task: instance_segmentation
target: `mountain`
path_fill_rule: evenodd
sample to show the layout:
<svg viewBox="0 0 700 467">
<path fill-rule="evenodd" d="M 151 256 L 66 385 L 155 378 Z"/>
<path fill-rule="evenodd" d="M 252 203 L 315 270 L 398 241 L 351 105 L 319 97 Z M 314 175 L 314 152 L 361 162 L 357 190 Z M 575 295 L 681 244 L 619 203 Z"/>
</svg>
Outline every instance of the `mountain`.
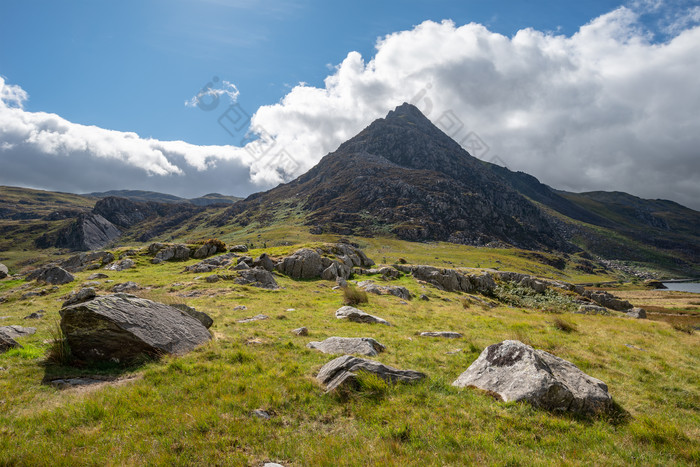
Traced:
<svg viewBox="0 0 700 467">
<path fill-rule="evenodd" d="M 200 197 L 188 199 L 169 194 L 150 191 L 136 190 L 111 190 L 104 192 L 95 192 L 82 195 L 84 196 L 98 198 L 116 197 L 123 198 L 135 201 L 146 202 L 171 203 L 190 203 L 199 206 L 204 206 L 216 204 L 233 204 L 242 198 L 214 193 L 207 194 Z"/>
<path fill-rule="evenodd" d="M 402 239 L 416 241 L 443 241 L 471 245 L 507 244 L 526 249 L 564 252 L 587 251 L 607 259 L 628 260 L 690 274 L 700 274 L 699 213 L 672 202 L 643 200 L 630 195 L 597 193 L 575 194 L 555 190 L 530 175 L 510 170 L 475 158 L 434 125 L 413 105 L 403 104 L 376 121 L 326 156 L 313 168 L 295 180 L 263 193 L 257 193 L 232 206 L 211 223 L 215 226 L 234 224 L 244 226 L 255 222 L 264 225 L 275 221 L 282 210 L 298 212 L 313 232 L 365 236 L 392 234 Z"/>
</svg>

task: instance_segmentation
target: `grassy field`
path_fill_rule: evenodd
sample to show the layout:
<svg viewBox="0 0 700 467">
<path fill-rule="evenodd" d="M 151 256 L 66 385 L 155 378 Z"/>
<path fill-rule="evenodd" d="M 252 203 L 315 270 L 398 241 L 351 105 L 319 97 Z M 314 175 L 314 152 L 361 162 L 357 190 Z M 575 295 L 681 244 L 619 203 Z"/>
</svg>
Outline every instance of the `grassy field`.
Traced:
<svg viewBox="0 0 700 467">
<path fill-rule="evenodd" d="M 280 290 L 269 291 L 223 281 L 209 284 L 183 267 L 196 261 L 151 265 L 148 257 L 138 256 L 136 269 L 108 273 L 110 282 L 99 280 L 98 293 L 107 293 L 114 284 L 131 280 L 145 288 L 136 294 L 168 303 L 186 303 L 214 317 L 212 342 L 183 357 L 169 357 L 133 368 L 76 368 L 51 365 L 45 360 L 63 297 L 86 281 L 91 271 L 77 273 L 77 281 L 54 290 L 17 280 L 0 281 L 0 295 L 8 300 L 0 305 L 0 325 L 18 324 L 37 327 L 37 334 L 18 340 L 25 348 L 0 355 L 0 465 L 258 465 L 271 460 L 286 465 L 696 465 L 700 463 L 700 339 L 697 333 L 681 332 L 666 322 L 546 312 L 539 309 L 463 307 L 460 294 L 443 292 L 405 277 L 390 283 L 407 287 L 414 295 L 428 294 L 430 301 L 414 299 L 403 305 L 397 297 L 371 295 L 363 310 L 389 320 L 391 327 L 343 322 L 333 316 L 342 303 L 342 292 L 332 289 L 333 283 L 319 280 L 297 281 L 277 275 Z M 518 403 L 501 403 L 478 391 L 453 388 L 451 384 L 477 357 L 486 346 L 506 339 L 517 339 L 571 361 L 587 373 L 606 382 L 621 411 L 609 416 L 584 418 L 556 415 Z M 388 348 L 375 359 L 389 365 L 426 372 L 428 379 L 416 385 L 390 387 L 378 381 L 367 381 L 362 391 L 345 398 L 326 394 L 313 378 L 320 367 L 335 357 L 305 348 L 307 343 L 332 336 L 373 337 Z M 409 244 L 382 239 L 362 239 L 361 244 L 375 261 L 391 263 L 401 257 L 412 263 L 519 270 L 572 281 L 604 281 L 611 276 L 582 274 L 573 259 L 563 270 L 524 257 L 518 250 L 479 249 L 445 244 Z M 60 390 L 46 383 L 59 377 L 96 376 L 120 380 L 118 384 Z M 651 304 L 648 291 L 622 290 L 613 292 L 637 304 Z M 433 330 L 461 332 L 461 339 L 421 338 L 416 333 Z M 673 307 L 674 294 L 655 290 L 653 297 L 661 306 Z M 268 244 L 267 252 L 276 255 L 295 250 L 295 245 Z M 39 321 L 21 319 L 39 308 L 47 312 Z M 309 337 L 298 337 L 289 331 L 300 326 L 309 327 Z M 237 320 L 263 313 L 270 319 L 246 323 Z M 46 295 L 22 299 L 22 293 L 46 289 Z M 272 415 L 267 421 L 252 414 L 258 408 Z M 263 237 L 238 238 L 262 247 Z M 289 231 L 289 243 L 296 241 L 295 232 Z M 677 305 L 690 308 L 690 298 Z M 303 242 L 326 239 L 304 237 Z"/>
</svg>

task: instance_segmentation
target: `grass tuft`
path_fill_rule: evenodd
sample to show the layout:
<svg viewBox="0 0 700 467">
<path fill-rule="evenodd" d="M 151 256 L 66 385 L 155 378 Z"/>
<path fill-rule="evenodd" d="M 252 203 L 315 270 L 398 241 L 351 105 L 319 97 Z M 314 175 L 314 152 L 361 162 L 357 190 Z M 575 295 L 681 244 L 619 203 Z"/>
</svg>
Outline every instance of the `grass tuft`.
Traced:
<svg viewBox="0 0 700 467">
<path fill-rule="evenodd" d="M 50 346 L 46 354 L 46 361 L 49 363 L 61 366 L 66 365 L 70 363 L 70 349 L 64 334 L 61 328 L 58 319 L 55 319 L 49 328 Z"/>
<path fill-rule="evenodd" d="M 562 331 L 567 333 L 578 332 L 578 329 L 576 325 L 559 317 L 555 317 L 552 323 L 555 328 Z"/>
<path fill-rule="evenodd" d="M 345 305 L 352 306 L 358 305 L 364 303 L 368 303 L 368 297 L 367 292 L 364 291 L 352 286 L 347 286 L 343 288 L 343 302 Z"/>
</svg>

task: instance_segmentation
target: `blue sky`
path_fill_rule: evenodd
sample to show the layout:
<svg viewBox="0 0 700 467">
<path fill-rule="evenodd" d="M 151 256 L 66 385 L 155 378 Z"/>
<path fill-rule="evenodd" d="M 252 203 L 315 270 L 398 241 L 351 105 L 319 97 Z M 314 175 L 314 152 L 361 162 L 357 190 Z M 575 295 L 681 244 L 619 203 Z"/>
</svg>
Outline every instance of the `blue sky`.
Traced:
<svg viewBox="0 0 700 467">
<path fill-rule="evenodd" d="M 453 19 L 457 24 L 477 22 L 508 36 L 525 27 L 571 33 L 593 18 L 616 7 L 620 2 L 602 1 L 579 2 L 547 1 L 534 4 L 520 1 L 363 1 L 341 2 L 317 1 L 182 1 L 9 1 L 2 2 L 0 20 L 0 72 L 10 82 L 20 84 L 30 95 L 26 110 L 53 112 L 73 122 L 126 131 L 165 140 L 180 139 L 196 144 L 230 144 L 228 134 L 222 131 L 211 116 L 182 105 L 215 75 L 236 84 L 240 92 L 240 104 L 251 113 L 262 105 L 275 103 L 300 81 L 319 86 L 329 72 L 328 65 L 335 66 L 353 49 L 368 57 L 373 56 L 376 37 L 411 28 L 425 20 Z"/>
<path fill-rule="evenodd" d="M 246 196 L 302 174 L 327 153 L 397 105 L 423 95 L 423 110 L 439 127 L 448 113 L 459 120 L 463 133 L 448 134 L 469 150 L 469 135 L 476 135 L 489 151 L 473 155 L 533 174 L 552 186 L 573 191 L 618 190 L 649 198 L 669 198 L 700 209 L 700 119 L 700 92 L 695 82 L 700 69 L 700 2 L 684 0 L 574 1 L 356 1 L 352 2 L 224 0 L 192 1 L 6 1 L 0 9 L 0 184 L 79 192 L 127 188 L 157 190 L 191 197 L 213 191 Z M 226 132 L 217 121 L 230 104 L 252 117 L 252 138 Z M 213 112 L 187 105 L 214 76 L 213 88 L 232 91 Z M 275 149 L 260 156 L 251 142 L 257 137 Z"/>
</svg>

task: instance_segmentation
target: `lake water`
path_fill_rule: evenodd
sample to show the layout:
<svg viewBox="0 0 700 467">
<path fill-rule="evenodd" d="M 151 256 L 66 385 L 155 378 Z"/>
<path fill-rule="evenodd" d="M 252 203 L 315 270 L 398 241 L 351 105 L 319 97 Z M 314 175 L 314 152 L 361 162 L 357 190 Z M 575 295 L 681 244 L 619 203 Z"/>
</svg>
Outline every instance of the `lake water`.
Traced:
<svg viewBox="0 0 700 467">
<path fill-rule="evenodd" d="M 683 282 L 681 283 L 663 283 L 669 289 L 667 290 L 678 291 L 696 293 L 700 294 L 700 282 Z"/>
</svg>

